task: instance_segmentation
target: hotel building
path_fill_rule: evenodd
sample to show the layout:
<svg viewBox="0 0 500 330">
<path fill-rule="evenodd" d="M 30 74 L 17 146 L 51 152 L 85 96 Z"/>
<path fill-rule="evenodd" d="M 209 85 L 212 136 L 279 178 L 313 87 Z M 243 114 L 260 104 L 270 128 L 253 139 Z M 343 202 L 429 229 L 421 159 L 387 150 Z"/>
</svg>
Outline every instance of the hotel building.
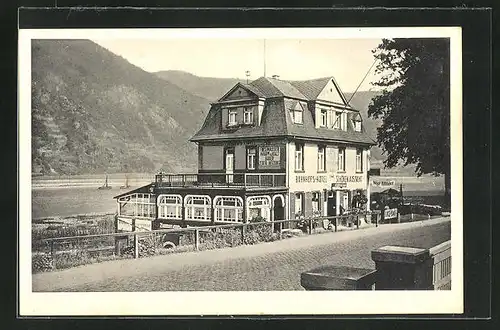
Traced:
<svg viewBox="0 0 500 330">
<path fill-rule="evenodd" d="M 302 217 L 338 215 L 351 208 L 353 196 L 360 193 L 370 198 L 368 177 L 370 149 L 374 142 L 365 132 L 360 112 L 349 104 L 334 78 L 330 77 L 304 81 L 287 81 L 274 78 L 262 77 L 248 84 L 238 83 L 216 102 L 212 103 L 203 125 L 190 140 L 198 145 L 198 172 L 191 174 L 176 174 L 158 173 L 151 184 L 117 196 L 118 217 L 125 221 L 132 218 L 140 221 L 145 228 L 157 228 L 160 223 L 185 226 L 246 222 L 257 216 L 269 221 Z"/>
</svg>

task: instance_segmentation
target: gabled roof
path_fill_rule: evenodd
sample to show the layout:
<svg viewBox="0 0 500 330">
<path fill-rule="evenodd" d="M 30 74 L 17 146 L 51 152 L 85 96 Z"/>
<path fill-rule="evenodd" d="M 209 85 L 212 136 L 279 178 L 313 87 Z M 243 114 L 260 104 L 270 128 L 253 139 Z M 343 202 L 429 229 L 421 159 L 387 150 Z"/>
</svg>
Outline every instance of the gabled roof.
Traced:
<svg viewBox="0 0 500 330">
<path fill-rule="evenodd" d="M 294 86 L 290 82 L 282 80 L 271 78 L 265 77 L 261 77 L 258 79 L 248 84 L 256 89 L 267 98 L 278 97 L 287 97 L 301 99 L 306 99 L 305 95 L 304 95 Z"/>
<path fill-rule="evenodd" d="M 294 86 L 304 95 L 305 95 L 308 100 L 312 100 L 316 99 L 321 92 L 332 78 L 330 77 L 319 78 L 310 80 L 298 81 L 289 81 Z"/>
</svg>

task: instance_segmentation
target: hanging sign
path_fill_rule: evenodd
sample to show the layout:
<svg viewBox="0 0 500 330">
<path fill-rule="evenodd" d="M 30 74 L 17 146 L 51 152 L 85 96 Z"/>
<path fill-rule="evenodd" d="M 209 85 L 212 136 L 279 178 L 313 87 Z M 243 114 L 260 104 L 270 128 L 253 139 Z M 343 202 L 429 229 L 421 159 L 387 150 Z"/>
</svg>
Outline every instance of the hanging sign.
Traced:
<svg viewBox="0 0 500 330">
<path fill-rule="evenodd" d="M 391 187 L 396 185 L 396 182 L 393 180 L 388 180 L 378 179 L 376 180 L 371 180 L 371 185 L 377 187 Z"/>
<path fill-rule="evenodd" d="M 272 145 L 267 146 L 259 146 L 259 169 L 280 169 L 280 163 L 281 159 L 280 154 L 280 146 Z"/>
</svg>

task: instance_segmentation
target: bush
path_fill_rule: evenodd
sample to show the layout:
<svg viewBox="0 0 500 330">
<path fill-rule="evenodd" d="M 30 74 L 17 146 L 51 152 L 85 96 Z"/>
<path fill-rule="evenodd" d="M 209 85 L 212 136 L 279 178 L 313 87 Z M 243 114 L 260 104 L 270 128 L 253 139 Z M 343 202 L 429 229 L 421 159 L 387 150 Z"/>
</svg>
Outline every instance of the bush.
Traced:
<svg viewBox="0 0 500 330">
<path fill-rule="evenodd" d="M 53 269 L 53 261 L 51 255 L 47 253 L 33 253 L 32 256 L 32 273 L 42 272 L 49 271 Z"/>
</svg>

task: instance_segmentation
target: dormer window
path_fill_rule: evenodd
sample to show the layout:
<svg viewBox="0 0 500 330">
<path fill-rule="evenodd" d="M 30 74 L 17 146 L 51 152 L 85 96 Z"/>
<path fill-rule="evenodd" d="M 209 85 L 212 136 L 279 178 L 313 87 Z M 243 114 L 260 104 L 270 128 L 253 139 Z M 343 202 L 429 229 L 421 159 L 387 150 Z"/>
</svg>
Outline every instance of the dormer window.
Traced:
<svg viewBox="0 0 500 330">
<path fill-rule="evenodd" d="M 236 121 L 237 115 L 237 111 L 235 110 L 229 110 L 228 119 L 228 125 L 231 126 L 236 126 L 237 124 L 237 119 Z"/>
<path fill-rule="evenodd" d="M 326 127 L 327 125 L 327 115 L 328 111 L 326 109 L 322 109 L 320 113 L 320 127 Z"/>
<path fill-rule="evenodd" d="M 294 108 L 290 109 L 290 113 L 292 118 L 293 123 L 299 124 L 303 124 L 303 110 L 299 102 L 297 104 Z"/>
<path fill-rule="evenodd" d="M 357 132 L 361 132 L 362 128 L 361 130 L 361 121 L 359 120 L 354 120 L 354 130 Z"/>
<path fill-rule="evenodd" d="M 244 113 L 244 123 L 247 124 L 253 124 L 254 122 L 254 113 L 253 108 L 245 108 Z"/>
<path fill-rule="evenodd" d="M 352 120 L 353 126 L 355 132 L 361 132 L 362 130 L 362 124 L 361 117 L 359 113 L 355 114 Z"/>
<path fill-rule="evenodd" d="M 341 127 L 341 112 L 335 112 L 334 122 L 333 127 L 335 129 L 340 129 Z"/>
</svg>

